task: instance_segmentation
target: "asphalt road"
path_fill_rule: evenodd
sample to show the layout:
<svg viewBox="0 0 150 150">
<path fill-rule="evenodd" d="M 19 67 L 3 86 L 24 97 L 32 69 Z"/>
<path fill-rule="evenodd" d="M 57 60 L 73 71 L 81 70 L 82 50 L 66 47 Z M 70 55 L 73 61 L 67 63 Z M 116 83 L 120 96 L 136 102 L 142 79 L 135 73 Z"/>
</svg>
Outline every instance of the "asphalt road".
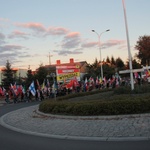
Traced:
<svg viewBox="0 0 150 150">
<path fill-rule="evenodd" d="M 96 141 L 70 140 L 66 139 L 64 140 L 60 139 L 56 139 L 43 137 L 25 134 L 19 133 L 0 126 L 0 150 L 150 150 L 150 141 Z M 33 102 L 33 103 L 10 104 L 2 106 L 0 106 L 0 116 L 4 115 L 4 114 L 14 110 L 33 105 L 37 104 L 37 102 Z"/>
</svg>

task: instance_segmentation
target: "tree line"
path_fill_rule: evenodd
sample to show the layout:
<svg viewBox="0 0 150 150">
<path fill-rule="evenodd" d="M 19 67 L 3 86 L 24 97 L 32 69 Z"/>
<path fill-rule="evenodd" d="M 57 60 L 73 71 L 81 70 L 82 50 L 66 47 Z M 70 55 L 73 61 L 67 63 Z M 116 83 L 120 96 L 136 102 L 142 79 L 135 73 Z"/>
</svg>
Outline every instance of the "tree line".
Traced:
<svg viewBox="0 0 150 150">
<path fill-rule="evenodd" d="M 101 70 L 100 67 L 102 63 L 103 69 L 103 73 L 104 75 L 107 79 L 112 77 L 115 73 L 121 71 L 119 70 L 124 70 L 129 69 L 129 62 L 128 60 L 125 62 L 119 57 L 115 59 L 113 56 L 110 58 L 107 56 L 106 60 L 104 60 L 101 62 L 96 59 L 95 59 L 94 63 L 90 64 L 87 65 L 87 74 L 88 75 L 84 76 L 89 78 L 91 76 L 95 78 L 98 76 L 100 76 L 100 72 Z M 137 52 L 133 58 L 132 59 L 132 63 L 133 69 L 137 69 L 142 68 L 142 66 L 150 65 L 150 36 L 144 35 L 145 36 L 140 36 L 134 48 Z M 129 76 L 129 74 L 125 74 L 121 76 Z"/>
<path fill-rule="evenodd" d="M 5 88 L 7 90 L 9 89 L 11 84 L 14 85 L 14 84 L 18 85 L 22 85 L 26 87 L 27 88 L 29 87 L 32 82 L 32 81 L 36 81 L 38 79 L 39 84 L 41 85 L 46 77 L 47 77 L 48 73 L 48 70 L 41 64 L 35 73 L 29 68 L 28 67 L 26 78 L 22 78 L 19 74 L 19 76 L 16 76 L 16 70 L 15 72 L 11 66 L 10 62 L 7 60 L 5 68 L 2 69 L 3 77 L 1 86 Z M 50 82 L 53 82 L 53 80 L 50 76 L 49 78 Z M 37 86 L 39 85 L 34 85 Z"/>
</svg>

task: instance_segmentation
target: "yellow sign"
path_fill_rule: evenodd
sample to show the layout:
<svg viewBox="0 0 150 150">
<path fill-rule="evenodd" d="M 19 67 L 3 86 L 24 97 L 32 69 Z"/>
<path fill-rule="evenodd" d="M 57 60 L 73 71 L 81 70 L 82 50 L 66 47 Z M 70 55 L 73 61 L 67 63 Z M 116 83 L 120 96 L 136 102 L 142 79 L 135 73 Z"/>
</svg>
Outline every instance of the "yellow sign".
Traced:
<svg viewBox="0 0 150 150">
<path fill-rule="evenodd" d="M 79 72 L 76 72 L 67 74 L 58 75 L 57 77 L 57 81 L 61 81 L 62 80 L 63 81 L 67 79 L 75 77 L 79 77 L 80 75 L 80 73 Z"/>
<path fill-rule="evenodd" d="M 79 68 L 79 65 L 76 65 L 76 68 Z"/>
</svg>

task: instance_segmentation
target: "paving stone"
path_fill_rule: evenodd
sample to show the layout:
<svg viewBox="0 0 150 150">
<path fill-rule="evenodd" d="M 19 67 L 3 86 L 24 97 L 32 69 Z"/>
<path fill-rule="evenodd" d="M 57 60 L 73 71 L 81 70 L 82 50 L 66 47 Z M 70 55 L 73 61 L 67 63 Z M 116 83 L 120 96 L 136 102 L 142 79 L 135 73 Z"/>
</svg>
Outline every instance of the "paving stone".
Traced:
<svg viewBox="0 0 150 150">
<path fill-rule="evenodd" d="M 81 137 L 117 137 L 115 138 L 124 137 L 140 137 L 149 138 L 150 136 L 150 114 L 134 115 L 111 116 L 107 116 L 99 117 L 101 116 L 89 117 L 72 117 L 48 115 L 44 115 L 40 113 L 36 113 L 37 111 L 37 107 L 39 106 L 30 106 L 32 107 L 25 108 L 8 113 L 3 119 L 4 122 L 9 125 L 19 129 L 24 130 L 41 133 L 45 134 L 43 133 L 54 135 L 76 136 Z"/>
</svg>

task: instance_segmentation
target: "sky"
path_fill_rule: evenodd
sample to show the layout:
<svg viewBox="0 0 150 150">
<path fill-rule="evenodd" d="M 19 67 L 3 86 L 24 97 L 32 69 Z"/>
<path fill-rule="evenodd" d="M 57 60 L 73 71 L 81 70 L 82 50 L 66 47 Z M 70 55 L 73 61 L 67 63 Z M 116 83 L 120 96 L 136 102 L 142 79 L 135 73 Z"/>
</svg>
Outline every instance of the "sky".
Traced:
<svg viewBox="0 0 150 150">
<path fill-rule="evenodd" d="M 69 62 L 70 58 L 73 58 L 75 62 L 84 61 L 91 64 L 97 59 L 100 60 L 100 50 L 101 52 L 101 58 L 106 60 L 107 56 L 111 59 L 112 55 L 115 59 L 119 57 L 124 61 L 127 61 L 128 57 L 127 39 L 126 32 L 123 5 L 122 0 L 0 0 L 0 67 L 5 67 L 7 60 L 11 63 L 11 67 L 26 69 L 30 67 L 33 71 L 41 65 L 56 64 L 57 59 L 64 63 Z M 124 0 L 126 10 L 128 31 L 129 35 L 130 49 L 133 58 L 138 51 L 134 48 L 140 36 L 150 35 L 150 0 Z M 100 37 L 100 46 L 99 43 L 98 34 Z M 104 32 L 109 29 L 111 30 L 108 32 Z M 97 32 L 92 32 L 91 30 L 95 30 Z"/>
</svg>

